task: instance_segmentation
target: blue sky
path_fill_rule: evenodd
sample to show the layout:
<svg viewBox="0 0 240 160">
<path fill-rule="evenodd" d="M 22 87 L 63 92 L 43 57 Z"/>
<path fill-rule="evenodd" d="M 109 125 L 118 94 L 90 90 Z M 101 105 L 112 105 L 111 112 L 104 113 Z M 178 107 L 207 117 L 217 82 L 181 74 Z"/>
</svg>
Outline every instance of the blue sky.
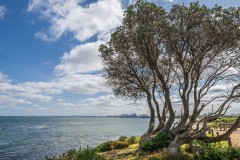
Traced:
<svg viewBox="0 0 240 160">
<path fill-rule="evenodd" d="M 1 0 L 0 3 L 0 115 L 105 115 L 115 115 L 125 113 L 135 113 L 140 114 L 148 112 L 145 102 L 141 101 L 134 103 L 133 101 L 120 99 L 113 96 L 110 88 L 106 87 L 102 75 L 103 66 L 97 52 L 99 44 L 107 42 L 111 31 L 121 24 L 124 10 L 126 6 L 135 2 L 134 0 L 61 0 Z M 227 7 L 240 5 L 240 0 L 200 0 L 200 4 L 205 4 L 211 7 L 217 4 Z M 152 0 L 152 1 L 169 9 L 172 4 L 179 3 L 183 3 L 187 4 L 191 1 L 175 0 Z"/>
</svg>

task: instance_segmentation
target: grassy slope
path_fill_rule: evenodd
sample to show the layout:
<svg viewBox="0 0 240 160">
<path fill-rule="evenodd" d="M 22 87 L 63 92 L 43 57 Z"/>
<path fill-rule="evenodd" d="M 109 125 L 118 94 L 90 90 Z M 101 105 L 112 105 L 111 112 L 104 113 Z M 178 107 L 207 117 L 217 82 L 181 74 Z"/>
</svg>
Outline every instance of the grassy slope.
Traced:
<svg viewBox="0 0 240 160">
<path fill-rule="evenodd" d="M 106 156 L 108 159 L 127 160 L 136 160 L 134 159 L 138 158 L 134 153 L 136 152 L 139 147 L 139 144 L 133 144 L 131 145 L 127 148 L 110 151 L 98 153 L 101 155 L 102 155 Z"/>
</svg>

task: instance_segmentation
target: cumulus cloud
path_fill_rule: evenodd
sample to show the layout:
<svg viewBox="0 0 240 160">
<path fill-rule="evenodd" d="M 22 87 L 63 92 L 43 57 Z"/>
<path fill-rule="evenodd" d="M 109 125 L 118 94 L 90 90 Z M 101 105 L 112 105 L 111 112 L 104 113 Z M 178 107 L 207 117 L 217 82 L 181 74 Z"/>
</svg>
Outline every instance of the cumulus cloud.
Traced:
<svg viewBox="0 0 240 160">
<path fill-rule="evenodd" d="M 52 101 L 53 97 L 51 96 L 62 94 L 66 92 L 70 93 L 79 94 L 85 94 L 90 95 L 101 92 L 110 92 L 109 88 L 106 87 L 104 83 L 104 78 L 100 75 L 94 75 L 74 74 L 66 76 L 58 77 L 50 81 L 44 82 L 26 82 L 22 83 L 14 84 L 7 78 L 7 76 L 0 72 L 0 104 L 5 104 L 9 103 L 9 106 L 13 106 L 19 104 L 30 104 L 34 102 L 48 102 Z"/>
<path fill-rule="evenodd" d="M 4 18 L 5 15 L 7 10 L 5 6 L 0 5 L 0 20 Z"/>
<path fill-rule="evenodd" d="M 98 49 L 100 44 L 104 42 L 100 41 L 97 41 L 95 42 L 87 43 L 75 46 L 69 53 L 64 53 L 64 54 L 61 59 L 61 63 L 55 67 L 55 71 L 57 75 L 64 75 L 78 73 L 85 73 L 89 72 L 98 71 L 102 69 L 103 68 L 99 55 Z"/>
<path fill-rule="evenodd" d="M 163 1 L 173 3 L 175 1 L 173 0 L 165 0 Z"/>
<path fill-rule="evenodd" d="M 3 83 L 10 82 L 12 81 L 8 78 L 9 77 L 1 72 L 0 73 L 0 83 Z"/>
<path fill-rule="evenodd" d="M 21 104 L 31 104 L 31 102 L 23 99 L 10 96 L 4 95 L 0 95 L 0 105 L 5 107 L 9 106 L 13 106 Z"/>
<path fill-rule="evenodd" d="M 113 95 L 105 95 L 107 96 L 102 96 L 95 98 L 88 98 L 80 101 L 78 105 L 77 105 L 80 110 L 87 110 L 88 112 L 89 113 L 93 115 L 100 115 L 113 114 L 117 115 L 125 113 L 129 113 L 144 114 L 142 113 L 148 114 L 149 112 L 148 107 L 146 101 L 143 100 L 143 101 L 140 100 L 136 102 L 132 100 L 126 99 L 118 98 Z"/>
<path fill-rule="evenodd" d="M 79 94 L 87 94 L 89 95 L 101 92 L 107 92 L 111 91 L 105 85 L 105 83 L 104 78 L 100 75 L 81 74 L 73 74 L 71 75 L 60 77 L 57 79 L 56 79 L 54 83 L 60 88 L 64 91 L 67 92 Z"/>
<path fill-rule="evenodd" d="M 3 103 L 9 102 L 9 105 L 12 106 L 17 104 L 21 104 L 26 103 L 24 104 L 29 104 L 32 102 L 30 101 L 48 102 L 53 98 L 51 97 L 43 94 L 42 91 L 43 90 L 45 89 L 40 86 L 38 86 L 35 84 L 37 86 L 31 86 L 31 85 L 26 83 L 18 84 L 12 84 L 12 83 L 8 81 L 6 82 L 0 82 L 0 95 L 2 96 L 1 101 Z M 6 99 L 9 99 L 9 101 L 6 101 Z M 32 82 L 31 83 L 32 85 Z"/>
<path fill-rule="evenodd" d="M 72 33 L 76 39 L 80 41 L 84 41 L 90 38 L 95 35 L 103 33 L 110 29 L 114 29 L 117 26 L 121 24 L 123 15 L 122 5 L 120 0 L 99 0 L 95 3 L 92 3 L 87 6 L 81 6 L 82 1 L 78 0 L 31 0 L 28 6 L 28 12 L 39 12 L 42 16 L 50 21 L 49 32 L 46 33 L 42 32 L 36 32 L 35 36 L 42 39 L 46 41 L 54 41 L 59 39 L 63 35 L 67 33 Z"/>
</svg>

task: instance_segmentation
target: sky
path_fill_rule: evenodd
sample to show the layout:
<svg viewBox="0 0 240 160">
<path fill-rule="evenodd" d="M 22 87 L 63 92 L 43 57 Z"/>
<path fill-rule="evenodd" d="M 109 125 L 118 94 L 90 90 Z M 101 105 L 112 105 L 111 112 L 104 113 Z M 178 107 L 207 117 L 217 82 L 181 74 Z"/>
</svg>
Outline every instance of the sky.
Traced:
<svg viewBox="0 0 240 160">
<path fill-rule="evenodd" d="M 106 43 L 109 39 L 111 33 L 114 29 L 122 24 L 123 13 L 125 8 L 129 5 L 134 4 L 135 0 L 0 0 L 0 116 L 49 116 L 92 115 L 96 116 L 113 115 L 117 115 L 126 113 L 149 114 L 145 100 L 134 101 L 127 99 L 115 98 L 110 88 L 105 85 L 105 80 L 103 77 L 103 67 L 98 50 L 99 45 Z M 235 6 L 240 6 L 240 0 L 199 0 L 200 3 L 212 7 L 216 4 L 226 7 Z M 155 3 L 162 6 L 168 10 L 174 4 L 189 4 L 190 0 L 151 0 Z M 176 97 L 175 102 L 179 101 Z"/>
</svg>

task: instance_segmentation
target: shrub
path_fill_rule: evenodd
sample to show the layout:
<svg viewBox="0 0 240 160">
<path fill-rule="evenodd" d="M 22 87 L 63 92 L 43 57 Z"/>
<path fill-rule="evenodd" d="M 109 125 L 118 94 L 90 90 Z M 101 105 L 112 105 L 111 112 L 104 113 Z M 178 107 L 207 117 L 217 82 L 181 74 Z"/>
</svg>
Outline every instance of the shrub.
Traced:
<svg viewBox="0 0 240 160">
<path fill-rule="evenodd" d="M 68 159 L 75 160 L 105 160 L 107 159 L 103 156 L 97 154 L 95 150 L 96 149 L 90 148 L 89 147 L 81 150 L 79 150 L 73 149 L 69 150 L 65 153 L 62 154 L 62 156 L 49 158 L 47 157 L 44 158 L 47 160 L 70 160 Z"/>
<path fill-rule="evenodd" d="M 128 147 L 130 145 L 126 142 L 116 141 L 109 141 L 105 142 L 96 147 L 96 151 L 101 152 L 110 151 L 116 149 L 120 149 Z"/>
<path fill-rule="evenodd" d="M 160 132 L 158 133 L 157 133 L 155 137 L 151 139 L 141 143 L 140 145 L 143 150 L 146 151 L 151 151 L 162 150 L 164 148 L 168 147 L 170 143 L 173 139 L 171 135 L 169 133 L 165 132 Z"/>
<path fill-rule="evenodd" d="M 126 136 L 122 136 L 119 138 L 119 142 L 120 141 L 124 142 L 127 138 Z"/>
<path fill-rule="evenodd" d="M 156 141 L 155 143 L 153 139 L 149 139 L 151 140 L 147 140 L 141 143 L 140 146 L 143 151 L 151 151 L 149 152 L 157 150 L 156 145 Z"/>
<path fill-rule="evenodd" d="M 79 152 L 78 151 L 76 156 L 78 158 L 75 160 L 105 160 L 105 157 L 102 156 L 97 154 L 94 149 L 92 149 L 86 148 L 88 149 L 84 149 Z"/>
<path fill-rule="evenodd" d="M 113 147 L 114 149 L 118 149 L 127 148 L 129 145 L 127 142 L 115 141 L 114 140 Z"/>
<path fill-rule="evenodd" d="M 233 148 L 224 146 L 224 144 L 220 142 L 216 143 L 204 144 L 206 143 L 200 142 L 199 143 L 203 151 L 201 154 L 196 156 L 199 160 L 233 160 L 240 159 L 240 148 Z"/>
<path fill-rule="evenodd" d="M 235 148 L 231 147 L 229 148 L 228 148 L 226 152 L 228 152 L 226 154 L 228 159 L 230 160 L 239 159 L 240 159 L 240 148 Z"/>
<path fill-rule="evenodd" d="M 109 151 L 114 149 L 113 146 L 113 141 L 108 141 L 106 142 L 105 142 L 96 147 L 96 150 L 99 152 Z"/>
<path fill-rule="evenodd" d="M 132 136 L 127 140 L 128 144 L 133 144 L 137 143 L 137 140 L 135 136 Z"/>
</svg>

